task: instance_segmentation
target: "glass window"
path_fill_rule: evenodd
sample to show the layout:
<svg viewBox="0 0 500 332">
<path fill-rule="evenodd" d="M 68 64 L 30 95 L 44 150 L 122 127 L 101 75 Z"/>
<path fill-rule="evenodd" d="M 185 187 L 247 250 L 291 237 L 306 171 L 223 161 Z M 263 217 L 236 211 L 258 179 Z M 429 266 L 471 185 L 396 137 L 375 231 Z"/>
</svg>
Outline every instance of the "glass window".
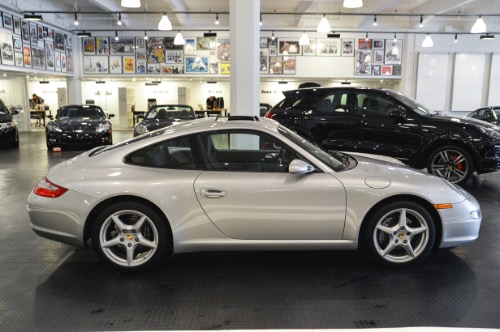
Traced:
<svg viewBox="0 0 500 332">
<path fill-rule="evenodd" d="M 334 110 L 333 105 L 334 107 L 335 94 L 331 93 L 324 96 L 320 99 L 320 100 L 317 105 L 317 109 L 315 109 L 319 112 L 326 113 L 333 113 Z"/>
<path fill-rule="evenodd" d="M 251 131 L 226 131 L 228 132 L 208 133 L 200 135 L 202 143 L 207 160 L 209 170 L 237 171 L 248 172 L 287 172 L 290 162 L 297 157 L 295 151 L 277 139 L 264 133 Z"/>
</svg>

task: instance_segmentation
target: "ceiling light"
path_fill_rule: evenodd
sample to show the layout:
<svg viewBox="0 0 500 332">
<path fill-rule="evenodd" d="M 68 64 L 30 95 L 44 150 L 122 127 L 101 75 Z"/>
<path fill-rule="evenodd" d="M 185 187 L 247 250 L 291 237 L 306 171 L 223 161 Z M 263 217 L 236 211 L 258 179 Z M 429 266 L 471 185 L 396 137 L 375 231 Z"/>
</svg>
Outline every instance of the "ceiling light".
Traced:
<svg viewBox="0 0 500 332">
<path fill-rule="evenodd" d="M 458 34 L 455 34 L 454 43 L 457 43 L 458 41 Z"/>
<path fill-rule="evenodd" d="M 343 7 L 348 8 L 359 8 L 363 6 L 363 1 L 361 0 L 344 0 L 343 3 Z"/>
<path fill-rule="evenodd" d="M 423 16 L 421 16 L 420 19 L 419 23 L 419 27 L 422 28 L 424 26 L 423 21 Z"/>
<path fill-rule="evenodd" d="M 377 20 L 377 16 L 375 15 L 374 17 L 373 26 L 377 26 L 378 25 Z"/>
<path fill-rule="evenodd" d="M 274 30 L 273 32 L 272 30 L 272 34 L 271 39 L 274 40 L 275 40 Z"/>
<path fill-rule="evenodd" d="M 486 35 L 482 35 L 481 34 L 480 39 L 487 40 L 491 40 L 495 39 L 494 35 L 492 35 L 488 33 Z"/>
<path fill-rule="evenodd" d="M 121 17 L 121 13 L 117 14 L 119 15 L 117 23 L 117 25 L 121 26 L 123 23 Z"/>
<path fill-rule="evenodd" d="M 174 45 L 183 45 L 185 44 L 185 40 L 180 31 L 176 34 L 176 35 L 174 39 Z"/>
<path fill-rule="evenodd" d="M 216 14 L 215 25 L 219 25 L 220 21 L 219 23 L 219 18 L 218 13 Z"/>
<path fill-rule="evenodd" d="M 86 32 L 85 31 L 81 32 L 77 32 L 77 37 L 82 37 L 80 38 L 87 37 L 91 37 L 91 33 L 90 32 Z"/>
<path fill-rule="evenodd" d="M 119 40 L 118 33 L 119 32 L 115 31 L 115 41 L 118 41 Z"/>
<path fill-rule="evenodd" d="M 40 15 L 35 15 L 33 12 L 30 16 L 30 14 L 26 14 L 24 15 L 24 19 L 30 21 L 39 21 L 43 20 L 42 16 Z"/>
<path fill-rule="evenodd" d="M 430 35 L 431 34 L 427 34 L 427 35 L 424 39 L 421 46 L 427 48 L 432 47 L 434 46 L 433 41 Z"/>
<path fill-rule="evenodd" d="M 260 19 L 259 24 L 261 27 L 263 23 L 262 18 L 262 14 L 260 14 Z"/>
<path fill-rule="evenodd" d="M 74 21 L 74 25 L 77 26 L 79 25 L 77 14 L 77 13 L 74 14 L 75 20 Z"/>
<path fill-rule="evenodd" d="M 394 33 L 394 37 L 393 41 L 396 42 L 397 40 L 397 35 L 398 34 Z"/>
<path fill-rule="evenodd" d="M 144 39 L 147 40 L 148 40 L 147 32 L 145 30 L 144 35 Z"/>
<path fill-rule="evenodd" d="M 164 13 L 158 25 L 158 30 L 166 31 L 167 30 L 172 30 L 172 25 L 167 15 Z"/>
<path fill-rule="evenodd" d="M 479 17 L 474 24 L 471 30 L 471 33 L 485 33 L 487 30 L 485 23 L 481 16 L 479 16 Z"/>
<path fill-rule="evenodd" d="M 303 33 L 300 38 L 299 41 L 299 45 L 308 45 L 310 44 L 310 40 L 306 33 L 307 32 L 303 32 Z"/>
<path fill-rule="evenodd" d="M 324 15 L 321 19 L 317 27 L 317 32 L 322 33 L 328 33 L 331 31 L 331 27 L 326 17 L 326 15 Z"/>
<path fill-rule="evenodd" d="M 142 5 L 141 4 L 140 0 L 123 0 L 121 1 L 121 5 L 122 7 L 131 8 L 138 8 Z"/>
</svg>

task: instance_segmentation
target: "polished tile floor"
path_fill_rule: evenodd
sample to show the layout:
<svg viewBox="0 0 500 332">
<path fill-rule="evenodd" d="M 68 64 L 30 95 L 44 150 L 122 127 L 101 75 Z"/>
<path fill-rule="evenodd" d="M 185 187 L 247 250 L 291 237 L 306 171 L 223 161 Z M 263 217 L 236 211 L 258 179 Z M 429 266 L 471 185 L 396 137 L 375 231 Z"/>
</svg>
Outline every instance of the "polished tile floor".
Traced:
<svg viewBox="0 0 500 332">
<path fill-rule="evenodd" d="M 91 249 L 79 249 L 38 237 L 31 231 L 25 205 L 28 194 L 52 165 L 75 155 L 80 151 L 49 152 L 45 147 L 43 131 L 21 133 L 20 149 L 0 149 L 0 311 L 0 331 L 71 331 L 156 330 L 293 329 L 413 327 L 418 326 L 500 328 L 500 173 L 476 176 L 465 187 L 479 199 L 483 212 L 483 223 L 479 240 L 469 245 L 435 254 L 421 264 L 409 269 L 393 270 L 377 267 L 357 252 L 311 252 L 203 253 L 177 255 L 172 264 L 152 272 L 135 275 L 125 275 L 110 270 L 98 261 Z M 115 142 L 131 137 L 132 131 L 114 131 Z"/>
</svg>

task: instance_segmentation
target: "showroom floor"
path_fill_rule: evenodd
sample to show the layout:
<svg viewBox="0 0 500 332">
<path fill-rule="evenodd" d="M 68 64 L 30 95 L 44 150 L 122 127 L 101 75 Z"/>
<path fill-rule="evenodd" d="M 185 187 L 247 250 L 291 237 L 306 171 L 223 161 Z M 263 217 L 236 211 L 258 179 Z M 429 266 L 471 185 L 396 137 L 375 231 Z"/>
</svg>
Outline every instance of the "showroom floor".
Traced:
<svg viewBox="0 0 500 332">
<path fill-rule="evenodd" d="M 31 231 L 25 204 L 28 194 L 52 165 L 76 155 L 78 151 L 47 152 L 42 131 L 21 134 L 20 149 L 0 149 L 0 225 L 3 230 L 0 234 L 0 328 L 4 331 L 63 331 L 263 329 L 373 328 L 422 326 L 500 328 L 500 173 L 476 176 L 465 187 L 482 203 L 483 223 L 479 239 L 470 245 L 437 253 L 419 265 L 409 269 L 394 270 L 378 267 L 356 252 L 310 252 L 204 253 L 178 255 L 171 264 L 149 273 L 130 275 L 114 272 L 99 262 L 91 249 L 78 249 L 39 237 Z M 131 137 L 132 131 L 114 131 L 115 142 Z"/>
</svg>

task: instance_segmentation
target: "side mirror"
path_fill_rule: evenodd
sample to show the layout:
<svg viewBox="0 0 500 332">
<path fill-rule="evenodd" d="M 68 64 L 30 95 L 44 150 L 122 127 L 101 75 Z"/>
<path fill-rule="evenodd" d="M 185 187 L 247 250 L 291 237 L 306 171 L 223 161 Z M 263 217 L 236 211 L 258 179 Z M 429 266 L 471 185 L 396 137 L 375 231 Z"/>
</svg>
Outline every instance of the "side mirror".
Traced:
<svg viewBox="0 0 500 332">
<path fill-rule="evenodd" d="M 54 116 L 52 115 L 47 115 L 47 116 L 50 120 L 54 120 Z"/>
<path fill-rule="evenodd" d="M 111 117 L 115 117 L 115 115 L 113 114 L 108 114 L 108 119 L 113 118 Z"/>
<path fill-rule="evenodd" d="M 405 120 L 406 118 L 406 113 L 404 109 L 398 108 L 394 108 L 396 109 L 391 110 L 389 114 L 390 117 L 399 120 Z"/>
<path fill-rule="evenodd" d="M 295 159 L 290 163 L 289 168 L 289 173 L 294 174 L 303 174 L 310 173 L 315 171 L 315 168 L 311 165 L 306 162 L 299 159 Z"/>
<path fill-rule="evenodd" d="M 10 110 L 11 115 L 16 115 L 20 113 L 16 110 Z"/>
</svg>

